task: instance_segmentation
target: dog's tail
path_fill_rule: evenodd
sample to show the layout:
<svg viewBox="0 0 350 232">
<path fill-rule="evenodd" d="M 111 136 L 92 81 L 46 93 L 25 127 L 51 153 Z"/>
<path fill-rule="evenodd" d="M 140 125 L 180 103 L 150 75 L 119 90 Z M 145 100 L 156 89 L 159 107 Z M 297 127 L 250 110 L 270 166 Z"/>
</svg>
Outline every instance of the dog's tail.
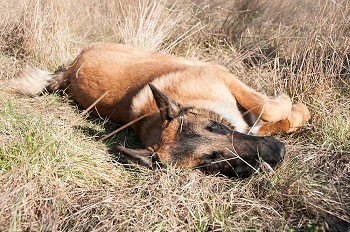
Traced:
<svg viewBox="0 0 350 232">
<path fill-rule="evenodd" d="M 13 78 L 6 81 L 4 81 L 5 90 L 15 93 L 25 95 L 33 96 L 41 94 L 46 91 L 49 92 L 53 92 L 59 89 L 63 89 L 63 82 L 65 82 L 65 71 L 61 70 L 54 73 L 50 73 L 50 72 L 31 67 L 28 67 L 22 71 Z"/>
</svg>

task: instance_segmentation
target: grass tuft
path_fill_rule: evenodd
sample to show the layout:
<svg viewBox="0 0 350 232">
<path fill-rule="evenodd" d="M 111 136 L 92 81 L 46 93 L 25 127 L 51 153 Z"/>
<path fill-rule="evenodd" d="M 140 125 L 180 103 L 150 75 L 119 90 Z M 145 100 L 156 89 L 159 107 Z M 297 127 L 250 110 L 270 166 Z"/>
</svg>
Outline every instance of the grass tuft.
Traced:
<svg viewBox="0 0 350 232">
<path fill-rule="evenodd" d="M 219 176 L 207 176 L 195 171 L 183 171 L 172 168 L 152 171 L 135 166 L 126 166 L 118 162 L 115 146 L 120 144 L 137 145 L 131 131 L 124 131 L 103 142 L 96 140 L 119 126 L 100 119 L 82 116 L 74 103 L 58 95 L 47 95 L 31 98 L 13 96 L 0 90 L 0 231 L 34 230 L 39 231 L 85 230 L 159 231 L 348 231 L 350 222 L 350 159 L 349 102 L 350 82 L 349 47 L 350 4 L 348 0 L 330 1 L 295 0 L 271 1 L 202 1 L 196 0 L 128 1 L 87 0 L 83 2 L 58 0 L 41 1 L 37 0 L 11 1 L 1 0 L 0 25 L 0 80 L 10 79 L 27 64 L 49 70 L 53 70 L 72 61 L 84 45 L 94 41 L 122 42 L 153 50 L 190 57 L 224 65 L 242 80 L 258 90 L 273 96 L 285 91 L 296 101 L 304 102 L 311 111 L 312 118 L 306 126 L 294 134 L 278 136 L 286 143 L 287 153 L 284 162 L 273 173 L 262 165 L 257 173 L 247 179 L 229 179 Z"/>
</svg>

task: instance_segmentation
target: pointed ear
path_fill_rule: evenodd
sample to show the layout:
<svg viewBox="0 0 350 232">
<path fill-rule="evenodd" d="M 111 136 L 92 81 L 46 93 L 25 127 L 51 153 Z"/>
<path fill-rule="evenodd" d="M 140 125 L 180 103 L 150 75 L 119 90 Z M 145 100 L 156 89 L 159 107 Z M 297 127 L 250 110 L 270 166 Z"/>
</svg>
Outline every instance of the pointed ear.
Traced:
<svg viewBox="0 0 350 232">
<path fill-rule="evenodd" d="M 117 146 L 117 150 L 121 152 L 124 157 L 129 161 L 136 164 L 147 167 L 148 168 L 153 168 L 159 159 L 157 153 L 151 151 L 146 149 L 134 149 L 126 148 L 121 146 Z"/>
<path fill-rule="evenodd" d="M 150 83 L 148 84 L 153 94 L 156 103 L 160 111 L 161 118 L 162 122 L 166 121 L 166 120 L 170 121 L 177 117 L 181 114 L 182 108 L 179 104 L 172 99 L 168 97 L 156 88 L 153 84 Z"/>
</svg>

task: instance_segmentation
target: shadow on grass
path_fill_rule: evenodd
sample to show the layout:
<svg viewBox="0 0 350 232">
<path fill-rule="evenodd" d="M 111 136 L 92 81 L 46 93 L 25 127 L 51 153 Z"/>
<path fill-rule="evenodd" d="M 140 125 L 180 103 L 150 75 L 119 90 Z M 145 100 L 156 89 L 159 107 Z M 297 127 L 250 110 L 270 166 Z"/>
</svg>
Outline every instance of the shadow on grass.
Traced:
<svg viewBox="0 0 350 232">
<path fill-rule="evenodd" d="M 128 127 L 119 132 L 112 136 L 100 142 L 106 145 L 108 149 L 108 153 L 111 154 L 114 159 L 119 163 L 128 164 L 127 160 L 124 158 L 116 148 L 118 146 L 124 146 L 128 148 L 143 148 L 143 146 L 136 136 L 132 128 Z M 86 119 L 92 124 L 84 126 L 76 126 L 75 129 L 79 130 L 84 134 L 96 140 L 96 141 L 109 134 L 122 126 L 122 125 L 112 121 L 109 121 L 91 116 Z"/>
</svg>

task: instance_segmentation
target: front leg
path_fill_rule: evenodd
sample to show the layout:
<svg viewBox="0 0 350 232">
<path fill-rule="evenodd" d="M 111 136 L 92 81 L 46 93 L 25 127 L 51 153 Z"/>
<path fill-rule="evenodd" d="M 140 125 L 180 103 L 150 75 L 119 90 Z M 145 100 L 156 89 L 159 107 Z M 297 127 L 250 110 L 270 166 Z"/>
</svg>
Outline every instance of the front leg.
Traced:
<svg viewBox="0 0 350 232">
<path fill-rule="evenodd" d="M 266 95 L 258 92 L 253 89 L 245 84 L 232 74 L 228 72 L 221 73 L 221 74 L 225 81 L 225 83 L 229 89 L 231 93 L 236 99 L 239 104 L 248 111 L 257 117 L 267 122 L 277 122 L 287 118 L 292 109 L 292 103 L 290 97 L 285 94 L 282 94 L 276 97 L 269 97 Z"/>
</svg>

